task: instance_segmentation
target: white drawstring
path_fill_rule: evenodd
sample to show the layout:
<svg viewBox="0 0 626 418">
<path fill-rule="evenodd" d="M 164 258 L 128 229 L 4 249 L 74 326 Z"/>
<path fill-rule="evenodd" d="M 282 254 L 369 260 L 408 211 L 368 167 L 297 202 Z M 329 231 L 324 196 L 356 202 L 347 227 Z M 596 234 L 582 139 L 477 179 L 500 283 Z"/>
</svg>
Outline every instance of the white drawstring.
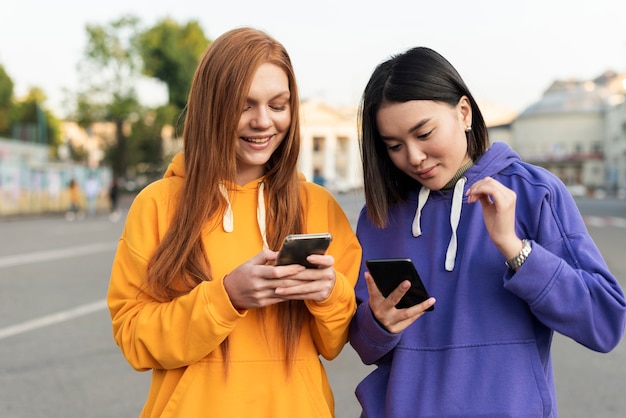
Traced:
<svg viewBox="0 0 626 418">
<path fill-rule="evenodd" d="M 446 254 L 445 267 L 447 271 L 452 271 L 454 268 L 458 244 L 457 241 L 457 229 L 460 221 L 460 217 L 462 206 L 464 187 L 467 181 L 465 177 L 461 177 L 455 185 L 452 197 L 452 204 L 450 216 L 450 223 L 452 230 L 452 235 L 450 239 Z M 422 234 L 421 227 L 421 212 L 429 197 L 430 193 L 430 189 L 423 187 L 419 190 L 418 198 L 418 202 L 416 211 L 412 225 L 412 233 L 414 237 L 418 237 Z"/>
<path fill-rule="evenodd" d="M 219 189 L 222 195 L 226 199 L 227 207 L 223 219 L 223 228 L 225 232 L 229 233 L 234 230 L 234 217 L 231 204 L 229 199 L 227 189 L 221 181 L 219 184 Z"/>
<path fill-rule="evenodd" d="M 264 249 L 269 248 L 266 238 L 266 216 L 265 212 L 264 191 L 264 182 L 260 181 L 258 184 L 258 192 L 257 215 L 257 221 L 261 234 L 263 241 Z"/>
<path fill-rule="evenodd" d="M 457 230 L 460 219 L 464 187 L 466 182 L 466 177 L 461 177 L 457 182 L 454 188 L 452 199 L 452 204 L 450 216 L 450 222 L 452 230 L 452 234 L 446 254 L 445 267 L 447 271 L 452 271 L 454 268 L 457 249 Z"/>
<path fill-rule="evenodd" d="M 431 190 L 425 187 L 422 187 L 419 192 L 418 197 L 418 203 L 416 213 L 413 221 L 412 228 L 412 233 L 415 238 L 421 235 L 421 212 L 428 199 Z"/>
<path fill-rule="evenodd" d="M 264 193 L 264 182 L 259 180 L 258 187 L 257 214 L 257 222 L 262 238 L 264 248 L 269 248 L 266 237 L 266 217 Z M 220 192 L 227 202 L 227 207 L 224 213 L 223 220 L 223 230 L 228 233 L 233 232 L 234 228 L 234 216 L 231 204 L 229 199 L 228 192 L 224 184 L 220 182 L 219 187 Z"/>
</svg>

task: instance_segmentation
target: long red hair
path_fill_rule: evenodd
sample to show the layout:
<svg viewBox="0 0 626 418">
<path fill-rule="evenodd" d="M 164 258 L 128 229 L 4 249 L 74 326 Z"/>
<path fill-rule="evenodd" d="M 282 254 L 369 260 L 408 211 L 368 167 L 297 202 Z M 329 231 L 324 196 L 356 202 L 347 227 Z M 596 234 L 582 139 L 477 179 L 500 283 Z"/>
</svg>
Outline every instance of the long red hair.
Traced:
<svg viewBox="0 0 626 418">
<path fill-rule="evenodd" d="M 237 127 L 254 74 L 261 64 L 270 63 L 282 68 L 288 76 L 290 93 L 291 125 L 288 133 L 267 163 L 265 174 L 267 239 L 269 247 L 277 250 L 287 234 L 304 232 L 304 221 L 297 170 L 297 162 L 300 146 L 299 97 L 291 60 L 283 45 L 262 31 L 251 28 L 238 28 L 225 33 L 210 44 L 197 67 L 189 93 L 183 133 L 185 168 L 185 178 L 176 213 L 168 230 L 149 262 L 147 278 L 148 286 L 156 298 L 166 301 L 187 293 L 201 282 L 212 279 L 209 259 L 202 242 L 201 231 L 210 220 L 222 217 L 226 208 L 226 202 L 219 190 L 219 181 L 235 183 Z M 276 308 L 283 327 L 288 361 L 293 359 L 303 322 L 308 314 L 302 301 L 279 303 Z M 226 339 L 222 346 L 227 359 L 228 347 Z"/>
</svg>

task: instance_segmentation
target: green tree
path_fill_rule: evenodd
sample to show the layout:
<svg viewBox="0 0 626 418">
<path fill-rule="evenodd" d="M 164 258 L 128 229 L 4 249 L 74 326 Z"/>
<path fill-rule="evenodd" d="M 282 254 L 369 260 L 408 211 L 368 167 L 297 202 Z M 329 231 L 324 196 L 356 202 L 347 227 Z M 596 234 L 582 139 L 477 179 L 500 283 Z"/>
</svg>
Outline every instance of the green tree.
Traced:
<svg viewBox="0 0 626 418">
<path fill-rule="evenodd" d="M 6 72 L 4 67 L 0 64 L 0 136 L 6 136 L 10 135 L 10 127 L 11 123 L 10 118 L 13 101 L 13 94 L 14 84 L 12 80 Z"/>
<path fill-rule="evenodd" d="M 37 87 L 32 87 L 27 94 L 22 100 L 13 103 L 9 119 L 11 126 L 17 128 L 27 128 L 26 131 L 29 132 L 27 140 L 37 142 L 49 145 L 53 154 L 55 154 L 61 142 L 60 124 L 57 118 L 48 110 L 44 109 L 44 104 L 47 98 L 43 90 Z"/>
<path fill-rule="evenodd" d="M 209 43 L 198 23 L 194 21 L 181 25 L 169 19 L 164 19 L 152 27 L 142 31 L 139 19 L 133 16 L 126 16 L 105 25 L 90 25 L 86 27 L 88 39 L 83 61 L 79 67 L 79 73 L 84 87 L 75 95 L 76 103 L 75 119 L 84 128 L 97 121 L 108 121 L 116 124 L 116 142 L 107 146 L 105 154 L 116 176 L 134 174 L 136 166 L 140 164 L 149 171 L 163 164 L 161 131 L 164 125 L 175 124 L 186 103 L 188 90 L 199 59 Z M 142 107 L 135 87 L 141 78 L 147 76 L 152 77 L 166 83 L 169 94 L 169 104 L 154 109 Z"/>
<path fill-rule="evenodd" d="M 116 129 L 116 162 L 114 166 L 115 176 L 126 175 L 128 168 L 128 133 L 127 125 L 132 123 L 132 117 L 138 113 L 140 106 L 135 86 L 140 76 L 142 62 L 137 47 L 137 42 L 140 31 L 140 20 L 134 16 L 128 15 L 104 25 L 87 25 L 87 43 L 84 54 L 84 59 L 79 66 L 79 75 L 84 87 L 77 93 L 76 110 L 76 119 L 79 124 L 86 127 L 97 121 L 114 122 Z"/>
<path fill-rule="evenodd" d="M 142 33 L 139 38 L 139 49 L 144 62 L 143 73 L 149 76 L 154 77 L 164 82 L 167 86 L 169 97 L 168 103 L 180 110 L 186 106 L 188 93 L 195 70 L 202 54 L 210 43 L 197 21 L 190 21 L 182 25 L 167 17 Z"/>
<path fill-rule="evenodd" d="M 143 108 L 140 114 L 134 115 L 133 129 L 128 138 L 128 157 L 129 173 L 131 177 L 144 176 L 148 177 L 149 182 L 163 175 L 165 164 L 162 144 L 162 131 L 164 126 L 171 124 L 168 122 L 177 116 L 173 113 L 174 107 L 165 105 L 154 109 Z M 118 157 L 117 153 L 119 152 L 117 147 L 110 145 L 105 151 L 107 160 L 111 161 L 114 169 Z"/>
</svg>

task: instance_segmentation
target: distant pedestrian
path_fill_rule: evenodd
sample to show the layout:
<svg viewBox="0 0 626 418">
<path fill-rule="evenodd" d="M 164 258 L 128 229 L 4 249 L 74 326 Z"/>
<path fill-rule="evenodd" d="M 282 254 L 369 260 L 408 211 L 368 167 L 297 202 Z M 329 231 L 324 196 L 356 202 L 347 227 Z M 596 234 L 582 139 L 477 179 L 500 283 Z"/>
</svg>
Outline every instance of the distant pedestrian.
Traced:
<svg viewBox="0 0 626 418">
<path fill-rule="evenodd" d="M 112 178 L 108 193 L 109 197 L 110 205 L 110 212 L 109 217 L 111 221 L 116 222 L 120 219 L 121 215 L 119 207 L 119 189 L 117 180 L 114 178 Z"/>
<path fill-rule="evenodd" d="M 97 199 L 100 192 L 100 186 L 97 178 L 93 173 L 90 174 L 85 183 L 85 194 L 87 201 L 87 212 L 89 216 L 95 216 L 97 211 Z"/>
<path fill-rule="evenodd" d="M 79 185 L 75 179 L 71 179 L 68 185 L 70 204 L 65 216 L 68 221 L 73 221 L 78 218 L 82 218 L 81 205 L 80 206 L 81 199 L 81 191 Z"/>
</svg>

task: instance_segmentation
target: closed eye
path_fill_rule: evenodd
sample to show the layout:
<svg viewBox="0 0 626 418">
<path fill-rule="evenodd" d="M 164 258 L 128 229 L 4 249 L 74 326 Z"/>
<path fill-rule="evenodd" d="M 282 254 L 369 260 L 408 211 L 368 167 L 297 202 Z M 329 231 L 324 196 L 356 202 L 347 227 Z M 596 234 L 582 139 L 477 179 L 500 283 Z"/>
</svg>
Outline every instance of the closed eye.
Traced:
<svg viewBox="0 0 626 418">
<path fill-rule="evenodd" d="M 421 140 L 427 139 L 432 133 L 434 130 L 434 129 L 421 135 L 418 135 L 417 138 Z"/>
</svg>

